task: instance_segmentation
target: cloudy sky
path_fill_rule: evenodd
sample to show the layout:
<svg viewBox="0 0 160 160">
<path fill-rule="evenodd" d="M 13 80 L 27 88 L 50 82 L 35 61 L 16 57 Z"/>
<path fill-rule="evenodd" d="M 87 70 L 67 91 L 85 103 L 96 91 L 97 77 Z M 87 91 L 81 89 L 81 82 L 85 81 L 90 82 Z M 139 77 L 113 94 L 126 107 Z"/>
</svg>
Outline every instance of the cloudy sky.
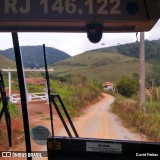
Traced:
<svg viewBox="0 0 160 160">
<path fill-rule="evenodd" d="M 104 33 L 103 36 L 102 40 L 98 43 L 96 44 L 92 44 L 88 39 L 86 33 L 19 33 L 19 38 L 20 44 L 21 46 L 28 45 L 40 45 L 44 44 L 47 46 L 56 48 L 61 50 L 64 51 L 72 56 L 79 54 L 85 51 L 97 48 L 108 47 L 108 46 L 117 45 L 118 43 L 122 44 L 127 43 L 134 42 L 138 39 L 136 39 L 136 34 L 134 33 Z M 0 33 L 0 49 L 2 50 L 13 47 L 13 45 L 10 33 Z M 159 20 L 152 30 L 148 32 L 145 33 L 145 39 L 151 40 L 156 39 L 160 39 L 160 20 Z"/>
</svg>

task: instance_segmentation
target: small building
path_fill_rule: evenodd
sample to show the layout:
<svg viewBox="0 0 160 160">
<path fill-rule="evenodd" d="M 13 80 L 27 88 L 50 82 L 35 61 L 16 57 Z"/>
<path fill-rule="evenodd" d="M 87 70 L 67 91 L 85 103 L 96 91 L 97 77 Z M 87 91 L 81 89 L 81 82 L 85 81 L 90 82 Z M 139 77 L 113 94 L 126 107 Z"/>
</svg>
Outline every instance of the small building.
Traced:
<svg viewBox="0 0 160 160">
<path fill-rule="evenodd" d="M 104 91 L 109 91 L 109 90 L 113 91 L 114 90 L 113 85 L 113 83 L 109 82 L 104 82 L 103 85 Z"/>
</svg>

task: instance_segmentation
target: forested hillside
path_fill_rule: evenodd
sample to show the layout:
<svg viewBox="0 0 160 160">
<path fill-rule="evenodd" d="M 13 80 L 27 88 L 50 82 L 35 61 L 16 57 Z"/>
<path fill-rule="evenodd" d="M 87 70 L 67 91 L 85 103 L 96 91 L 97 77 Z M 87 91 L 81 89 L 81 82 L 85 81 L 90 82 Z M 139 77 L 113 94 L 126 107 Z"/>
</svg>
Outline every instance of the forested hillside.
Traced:
<svg viewBox="0 0 160 160">
<path fill-rule="evenodd" d="M 44 63 L 43 50 L 42 46 L 23 46 L 22 45 L 21 50 L 23 61 L 24 67 L 27 68 L 39 68 L 44 67 Z M 46 47 L 46 53 L 48 65 L 53 64 L 57 62 L 61 61 L 70 57 L 72 57 L 71 56 L 64 52 L 54 48 L 48 47 Z M 9 48 L 11 49 L 2 50 L 0 51 L 0 55 L 1 55 L 11 60 L 15 61 L 14 51 L 13 48 Z"/>
<path fill-rule="evenodd" d="M 139 57 L 139 49 L 140 43 L 138 42 L 134 42 L 136 43 L 121 44 L 114 46 L 103 48 L 95 50 L 93 51 L 109 52 L 119 53 L 123 55 L 134 57 Z M 148 41 L 150 40 L 145 40 L 145 52 L 146 60 L 150 60 L 155 58 L 159 60 L 160 60 L 160 40 L 156 40 Z"/>
</svg>

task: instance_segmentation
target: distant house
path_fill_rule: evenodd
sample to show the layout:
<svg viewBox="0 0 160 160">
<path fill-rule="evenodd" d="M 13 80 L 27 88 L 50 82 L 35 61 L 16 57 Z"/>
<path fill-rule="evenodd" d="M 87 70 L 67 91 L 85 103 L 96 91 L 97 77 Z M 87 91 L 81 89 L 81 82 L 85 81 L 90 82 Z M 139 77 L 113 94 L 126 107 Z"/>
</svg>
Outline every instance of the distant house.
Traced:
<svg viewBox="0 0 160 160">
<path fill-rule="evenodd" d="M 112 90 L 113 91 L 114 90 L 113 85 L 113 83 L 109 82 L 104 82 L 103 85 L 104 90 L 107 91 Z"/>
</svg>

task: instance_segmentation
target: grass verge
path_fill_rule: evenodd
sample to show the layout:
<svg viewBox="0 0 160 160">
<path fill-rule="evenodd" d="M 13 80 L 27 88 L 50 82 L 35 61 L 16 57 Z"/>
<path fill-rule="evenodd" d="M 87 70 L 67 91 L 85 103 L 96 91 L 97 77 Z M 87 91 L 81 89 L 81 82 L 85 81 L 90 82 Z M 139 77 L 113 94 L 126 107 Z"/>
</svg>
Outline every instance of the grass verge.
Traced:
<svg viewBox="0 0 160 160">
<path fill-rule="evenodd" d="M 146 106 L 146 113 L 143 112 L 139 109 L 138 102 L 134 100 L 130 99 L 120 99 L 118 98 L 113 105 L 112 110 L 115 113 L 125 122 L 128 127 L 133 128 L 141 133 L 145 134 L 147 137 L 149 141 L 160 142 L 160 109 L 158 105 L 156 104 L 147 103 Z"/>
</svg>

